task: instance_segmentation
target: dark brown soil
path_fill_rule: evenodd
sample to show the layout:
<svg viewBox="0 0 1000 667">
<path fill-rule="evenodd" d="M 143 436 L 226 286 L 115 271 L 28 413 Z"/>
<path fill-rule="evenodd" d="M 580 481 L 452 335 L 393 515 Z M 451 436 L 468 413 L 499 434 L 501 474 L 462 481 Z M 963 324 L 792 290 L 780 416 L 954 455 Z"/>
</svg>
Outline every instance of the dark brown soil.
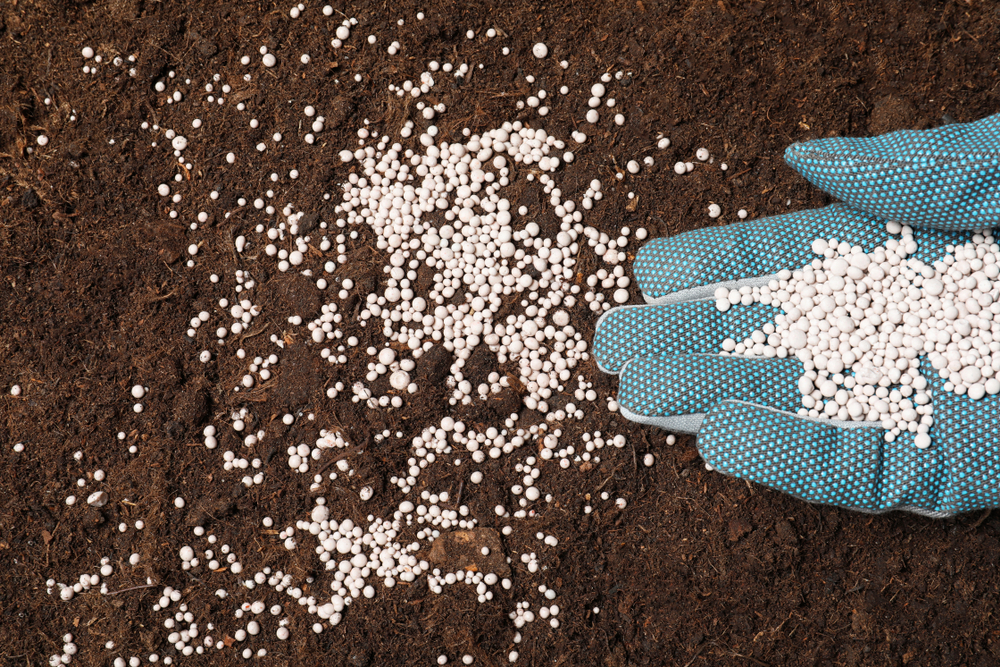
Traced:
<svg viewBox="0 0 1000 667">
<path fill-rule="evenodd" d="M 319 2 L 297 21 L 287 19 L 291 2 L 7 0 L 0 11 L 0 434 L 0 665 L 44 665 L 70 631 L 81 648 L 72 665 L 107 665 L 116 655 L 172 655 L 151 588 L 63 601 L 45 591 L 47 578 L 69 583 L 111 557 L 113 592 L 153 581 L 181 589 L 189 608 L 221 638 L 236 627 L 236 576 L 180 572 L 176 555 L 199 521 L 236 549 L 249 573 L 271 564 L 304 577 L 313 565 L 307 554 L 289 556 L 275 535 L 261 533 L 263 515 L 290 526 L 310 507 L 309 476 L 289 472 L 283 449 L 338 424 L 365 455 L 351 459 L 359 473 L 330 502 L 356 520 L 390 514 L 401 498 L 387 481 L 406 461 L 409 439 L 449 412 L 435 363 L 419 363 L 415 375 L 423 390 L 404 411 L 376 412 L 324 397 L 327 385 L 354 381 L 367 358 L 361 345 L 347 366 L 331 367 L 291 336 L 273 380 L 249 393 L 232 393 L 244 366 L 229 353 L 204 366 L 184 334 L 189 318 L 225 293 L 207 280 L 214 270 L 228 289 L 239 266 L 255 270 L 263 313 L 245 346 L 251 355 L 274 350 L 267 337 L 290 334 L 289 315 L 315 316 L 320 304 L 314 289 L 232 253 L 232 238 L 248 229 L 245 221 L 214 219 L 195 234 L 170 220 L 155 187 L 178 171 L 139 123 L 187 124 L 207 101 L 162 106 L 152 85 L 170 69 L 201 84 L 216 71 L 241 84 L 239 58 L 266 43 L 286 64 L 240 88 L 257 116 L 291 125 L 306 102 L 329 111 L 322 149 L 293 139 L 260 155 L 253 148 L 260 139 L 230 107 L 211 116 L 219 148 L 192 147 L 187 157 L 205 168 L 205 189 L 220 187 L 222 200 L 267 189 L 269 172 L 296 167 L 304 177 L 275 185 L 278 200 L 317 205 L 346 175 L 335 156 L 365 119 L 397 130 L 409 101 L 387 95 L 386 85 L 417 76 L 430 58 L 485 65 L 457 87 L 446 76 L 432 98 L 449 106 L 438 123 L 444 137 L 488 129 L 518 116 L 513 103 L 539 88 L 571 87 L 571 101 L 555 102 L 545 128 L 566 137 L 583 113 L 589 86 L 604 72 L 628 73 L 610 87 L 628 121 L 623 128 L 604 122 L 564 177 L 571 193 L 598 176 L 608 192 L 586 221 L 611 233 L 626 224 L 663 235 L 710 224 L 704 209 L 714 200 L 730 223 L 740 207 L 757 217 L 825 204 L 828 199 L 783 165 L 781 151 L 794 140 L 937 125 L 945 113 L 963 122 L 997 111 L 1000 4 L 978 1 L 607 2 L 365 3 L 336 7 L 361 22 L 349 47 L 334 54 Z M 584 421 L 564 424 L 567 442 L 594 428 L 628 435 L 628 446 L 591 469 L 545 472 L 555 503 L 501 541 L 514 562 L 514 587 L 484 605 L 462 586 L 434 596 L 421 579 L 350 607 L 340 626 L 316 636 L 285 597 L 294 630 L 290 642 L 267 641 L 267 664 L 432 665 L 439 654 L 471 654 L 483 665 L 506 665 L 514 632 L 507 615 L 521 599 L 539 603 L 538 584 L 558 590 L 562 626 L 530 623 L 518 648 L 523 665 L 994 665 L 1000 660 L 997 612 L 1000 518 L 988 513 L 935 521 L 902 514 L 871 516 L 811 505 L 705 470 L 690 438 L 667 447 L 665 432 L 630 424 L 594 404 Z M 225 427 L 215 452 L 198 445 L 201 429 L 245 405 L 269 433 L 254 455 L 266 460 L 267 482 L 248 490 L 221 467 L 221 452 L 241 445 Z M 501 528 L 491 507 L 509 500 L 513 461 L 483 464 L 486 482 L 462 495 L 486 528 Z M 336 273 L 375 288 L 384 275 L 369 232 L 347 247 L 351 261 Z M 110 503 L 100 510 L 63 502 L 81 476 L 105 469 Z M 105 55 L 137 55 L 135 79 L 106 62 L 96 76 L 81 73 L 85 44 Z M 731 167 L 675 178 L 671 166 L 707 146 Z M 616 164 L 654 154 L 658 165 L 616 183 Z M 588 362 L 581 370 L 603 397 L 614 394 L 615 382 Z M 235 648 L 186 659 L 202 664 L 243 664 Z M 128 389 L 138 381 L 153 388 L 142 414 L 134 414 Z M 530 576 L 515 556 L 535 550 L 548 571 Z M 438 472 L 423 482 L 436 489 L 459 486 L 457 472 Z M 589 338 L 595 317 L 580 303 L 572 320 Z M 473 424 L 497 423 L 494 412 L 454 411 Z M 544 38 L 553 55 L 543 64 L 530 57 L 531 44 Z M 290 410 L 316 414 L 287 428 L 276 418 Z M 204 241 L 195 269 L 183 267 L 192 241 Z M 468 369 L 476 383 L 492 370 L 488 356 Z M 378 334 L 349 323 L 344 332 L 378 344 Z M 362 506 L 354 495 L 365 482 L 376 487 L 375 499 Z M 534 539 L 536 530 L 559 536 L 555 549 Z M 653 149 L 658 131 L 674 142 L 665 153 Z M 53 139 L 45 149 L 27 150 L 42 131 Z M 595 494 L 593 514 L 583 517 L 584 494 Z M 374 435 L 386 429 L 404 434 L 376 444 Z M 397 58 L 384 51 L 394 38 L 405 47 Z M 509 37 L 487 40 L 484 32 L 495 25 Z M 646 451 L 659 455 L 652 469 L 640 463 Z M 222 158 L 231 149 L 241 158 L 231 169 Z M 300 53 L 313 54 L 313 66 L 298 67 Z M 126 565 L 132 551 L 143 555 L 139 568 Z M 381 36 L 377 48 L 361 43 L 369 33 Z M 234 595 L 225 602 L 213 594 L 222 585 Z M 183 511 L 171 504 L 177 494 L 189 499 Z M 25 391 L 16 399 L 6 392 L 17 382 Z M 523 408 L 522 424 L 541 418 Z"/>
</svg>

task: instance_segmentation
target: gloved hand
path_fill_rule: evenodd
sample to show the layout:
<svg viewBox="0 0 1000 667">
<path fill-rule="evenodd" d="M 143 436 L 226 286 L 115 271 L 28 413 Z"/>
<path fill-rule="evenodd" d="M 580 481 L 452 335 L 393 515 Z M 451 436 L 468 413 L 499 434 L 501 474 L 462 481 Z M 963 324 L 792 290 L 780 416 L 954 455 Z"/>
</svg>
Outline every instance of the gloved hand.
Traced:
<svg viewBox="0 0 1000 667">
<path fill-rule="evenodd" d="M 608 311 L 597 323 L 592 353 L 603 371 L 620 374 L 619 403 L 626 418 L 680 432 L 697 433 L 697 446 L 706 463 L 719 472 L 757 482 L 811 502 L 831 504 L 869 512 L 903 509 L 935 517 L 1000 505 L 1000 394 L 976 400 L 945 390 L 945 382 L 922 354 L 920 369 L 933 391 L 934 420 L 927 449 L 915 447 L 913 433 L 905 431 L 888 443 L 880 423 L 812 419 L 797 415 L 803 400 L 796 383 L 805 370 L 799 358 L 753 358 L 719 355 L 724 338 L 742 340 L 774 318 L 781 309 L 747 300 L 722 313 L 716 306 L 716 289 L 763 285 L 781 270 L 795 270 L 817 258 L 810 247 L 815 239 L 835 239 L 870 251 L 887 241 L 886 219 L 913 226 L 918 258 L 929 264 L 949 253 L 948 246 L 970 242 L 974 231 L 999 224 L 1000 215 L 1000 115 L 973 123 L 951 125 L 924 132 L 903 131 L 868 139 L 824 139 L 793 145 L 786 152 L 786 161 L 816 185 L 845 202 L 818 209 L 686 233 L 649 242 L 638 252 L 633 269 L 648 306 L 626 306 Z"/>
</svg>

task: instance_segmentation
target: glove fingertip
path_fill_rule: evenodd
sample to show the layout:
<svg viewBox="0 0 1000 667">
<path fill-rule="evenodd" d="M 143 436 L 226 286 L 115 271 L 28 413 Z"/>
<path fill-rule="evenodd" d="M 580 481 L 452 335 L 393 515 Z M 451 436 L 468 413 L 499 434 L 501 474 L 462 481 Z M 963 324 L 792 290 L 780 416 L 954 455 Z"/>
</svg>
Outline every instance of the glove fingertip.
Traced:
<svg viewBox="0 0 1000 667">
<path fill-rule="evenodd" d="M 928 130 L 901 130 L 873 137 L 830 137 L 795 143 L 787 148 L 784 155 L 786 163 L 816 187 L 844 202 L 872 215 L 914 226 L 948 230 L 973 230 L 993 227 L 1000 211 L 997 194 L 1000 186 L 1000 113 L 972 123 L 949 125 Z"/>
<path fill-rule="evenodd" d="M 631 327 L 622 321 L 626 315 L 625 310 L 637 306 L 622 306 L 602 313 L 595 325 L 592 348 L 591 353 L 600 371 L 612 375 L 618 375 L 622 367 L 630 357 L 627 351 L 627 346 L 623 344 L 627 339 Z"/>
<path fill-rule="evenodd" d="M 705 462 L 721 473 L 755 482 L 811 502 L 849 507 L 866 511 L 883 511 L 891 505 L 883 498 L 879 482 L 882 436 L 879 428 L 859 428 L 846 431 L 834 425 L 801 418 L 789 413 L 739 401 L 724 401 L 709 411 L 698 434 L 698 448 Z"/>
</svg>

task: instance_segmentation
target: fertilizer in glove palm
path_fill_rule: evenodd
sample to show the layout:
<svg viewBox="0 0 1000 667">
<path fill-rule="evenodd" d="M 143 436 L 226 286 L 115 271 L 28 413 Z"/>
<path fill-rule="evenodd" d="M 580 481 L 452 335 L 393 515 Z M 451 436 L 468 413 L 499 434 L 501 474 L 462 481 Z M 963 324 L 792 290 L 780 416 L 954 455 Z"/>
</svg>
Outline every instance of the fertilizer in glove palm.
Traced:
<svg viewBox="0 0 1000 667">
<path fill-rule="evenodd" d="M 863 248 L 831 239 L 815 239 L 811 248 L 819 257 L 795 272 L 784 270 L 762 287 L 716 290 L 717 309 L 724 312 L 742 305 L 747 295 L 756 303 L 781 307 L 782 313 L 740 342 L 728 337 L 722 343 L 722 354 L 784 358 L 795 355 L 805 371 L 796 384 L 802 396 L 801 416 L 880 423 L 890 443 L 904 430 L 917 435 L 913 443 L 920 448 L 931 446 L 929 431 L 933 423 L 932 391 L 920 369 L 919 354 L 924 353 L 945 383 L 944 389 L 977 400 L 1000 393 L 1000 381 L 995 376 L 1000 369 L 1000 250 L 989 233 L 976 234 L 968 244 L 947 247 L 948 255 L 931 265 L 915 257 L 918 245 L 910 228 L 889 222 L 887 232 L 900 236 L 866 254 Z"/>
</svg>

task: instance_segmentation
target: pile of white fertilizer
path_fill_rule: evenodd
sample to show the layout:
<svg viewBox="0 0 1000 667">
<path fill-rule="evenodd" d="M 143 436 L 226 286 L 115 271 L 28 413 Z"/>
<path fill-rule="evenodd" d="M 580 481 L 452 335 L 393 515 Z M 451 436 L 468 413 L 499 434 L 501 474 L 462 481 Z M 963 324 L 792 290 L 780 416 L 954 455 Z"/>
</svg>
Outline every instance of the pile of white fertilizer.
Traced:
<svg viewBox="0 0 1000 667">
<path fill-rule="evenodd" d="M 949 254 L 930 265 L 912 256 L 918 249 L 910 228 L 890 221 L 885 229 L 898 237 L 870 252 L 835 239 L 815 239 L 811 248 L 819 257 L 796 271 L 782 271 L 764 287 L 720 288 L 715 294 L 718 310 L 725 311 L 735 304 L 761 303 L 780 307 L 783 313 L 741 342 L 726 338 L 721 353 L 754 357 L 798 357 L 805 370 L 798 383 L 802 396 L 801 416 L 881 423 L 889 442 L 905 431 L 916 434 L 915 445 L 923 449 L 931 445 L 929 431 L 933 423 L 933 394 L 920 370 L 920 356 L 924 354 L 945 382 L 945 390 L 977 400 L 1000 392 L 1000 273 L 1000 249 L 990 232 L 979 232 L 965 245 L 945 247 Z"/>
</svg>

